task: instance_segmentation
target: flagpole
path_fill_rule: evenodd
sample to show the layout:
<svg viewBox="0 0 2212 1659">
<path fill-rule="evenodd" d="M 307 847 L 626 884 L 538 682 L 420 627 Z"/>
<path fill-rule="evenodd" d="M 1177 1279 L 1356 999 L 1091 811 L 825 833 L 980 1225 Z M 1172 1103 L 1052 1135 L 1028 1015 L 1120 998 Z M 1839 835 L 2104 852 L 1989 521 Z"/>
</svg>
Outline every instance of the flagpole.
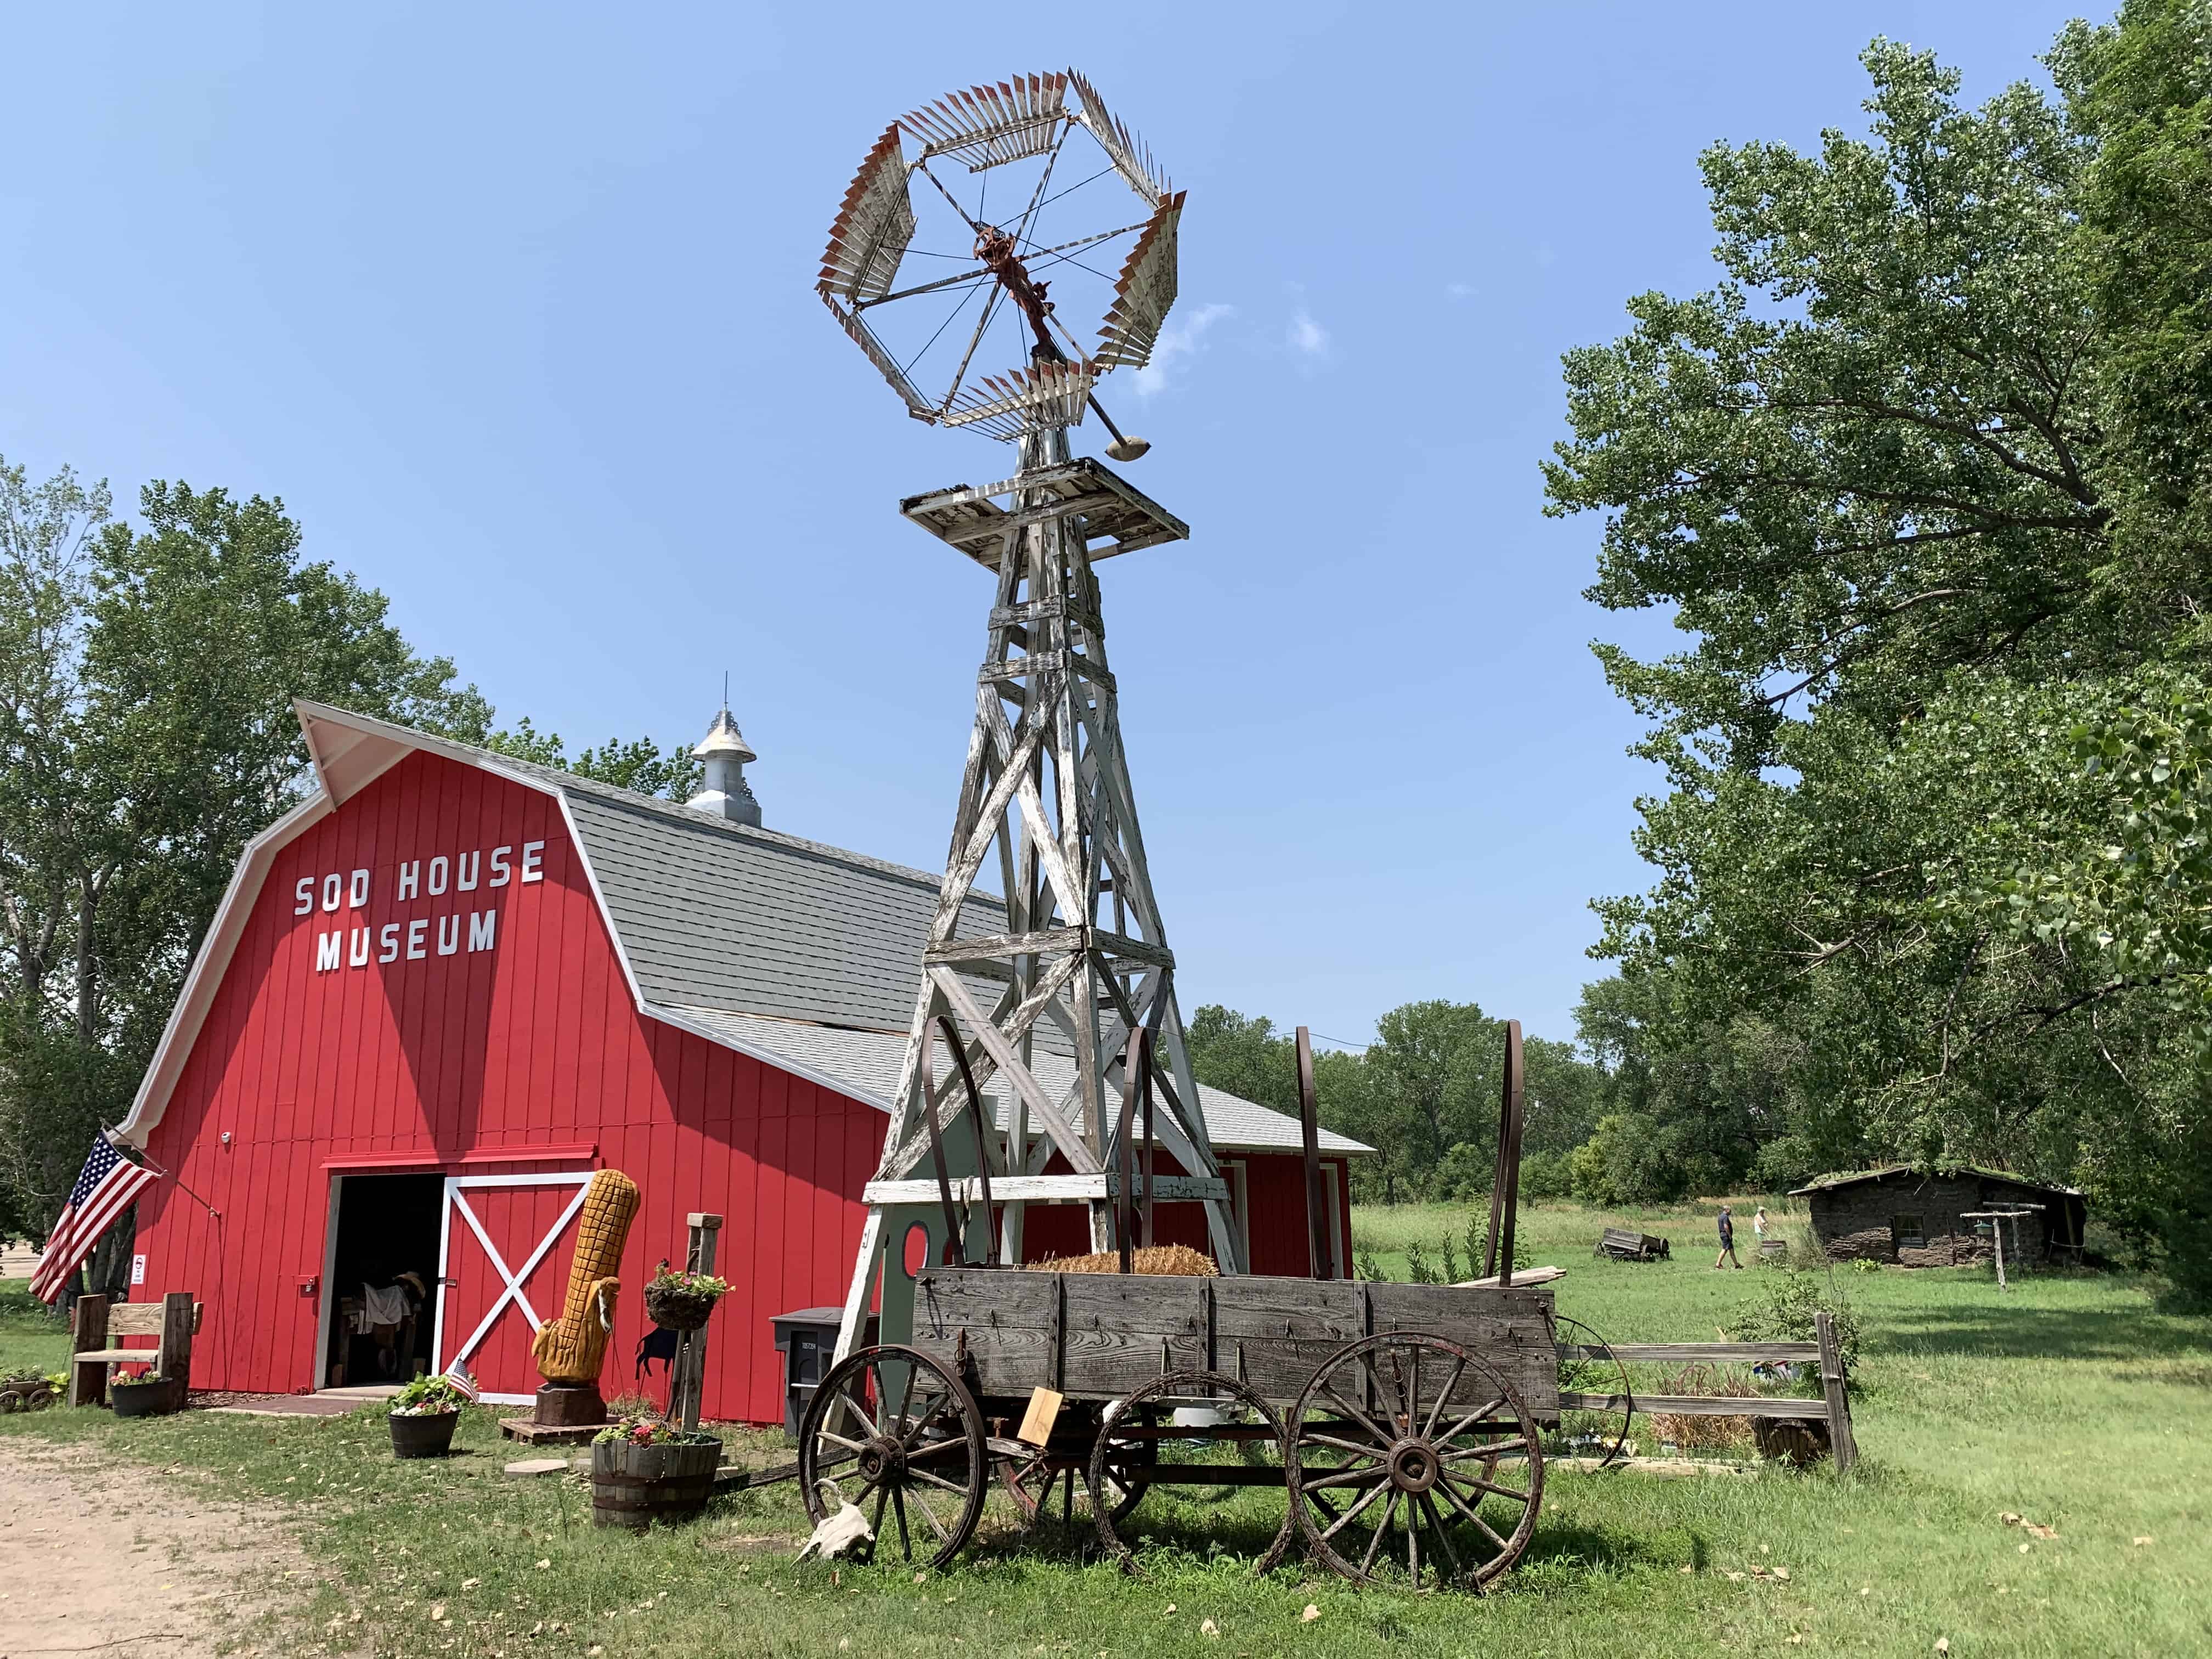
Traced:
<svg viewBox="0 0 2212 1659">
<path fill-rule="evenodd" d="M 195 1193 L 172 1173 L 161 1166 L 136 1145 L 117 1139 L 117 1131 L 102 1120 L 100 1125 L 102 1134 L 109 1145 L 142 1166 L 153 1171 L 157 1177 L 172 1180 L 180 1191 L 202 1206 L 212 1218 L 221 1219 L 222 1212 Z"/>
</svg>

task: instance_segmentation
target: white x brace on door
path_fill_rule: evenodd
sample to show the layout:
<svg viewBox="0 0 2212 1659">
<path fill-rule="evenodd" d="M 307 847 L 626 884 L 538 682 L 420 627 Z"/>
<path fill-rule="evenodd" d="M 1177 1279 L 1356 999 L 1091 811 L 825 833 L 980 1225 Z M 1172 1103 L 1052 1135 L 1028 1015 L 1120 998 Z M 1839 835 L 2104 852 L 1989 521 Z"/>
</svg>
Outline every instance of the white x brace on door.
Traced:
<svg viewBox="0 0 2212 1659">
<path fill-rule="evenodd" d="M 579 1215 L 593 1171 L 569 1173 L 447 1177 L 441 1227 L 438 1296 L 433 1339 L 432 1368 L 441 1371 L 476 1354 L 510 1305 L 520 1315 L 532 1335 L 544 1321 L 522 1288 Z M 467 1198 L 472 1189 L 554 1188 L 574 1188 L 574 1193 L 517 1267 L 509 1268 L 507 1255 L 519 1253 L 527 1237 L 489 1226 Z M 502 1283 L 487 1306 L 477 1294 L 463 1295 L 458 1302 L 469 1314 L 482 1309 L 465 1338 L 447 1352 L 449 1297 L 454 1287 L 454 1222 L 458 1217 Z M 532 1394 L 497 1390 L 488 1385 L 481 1397 L 489 1402 L 532 1404 Z M 509 1232 L 504 1254 L 494 1231 Z M 562 1311 L 556 1301 L 548 1317 Z M 566 1294 L 564 1285 L 556 1287 L 556 1297 Z M 483 1378 L 484 1382 L 522 1380 Z"/>
</svg>

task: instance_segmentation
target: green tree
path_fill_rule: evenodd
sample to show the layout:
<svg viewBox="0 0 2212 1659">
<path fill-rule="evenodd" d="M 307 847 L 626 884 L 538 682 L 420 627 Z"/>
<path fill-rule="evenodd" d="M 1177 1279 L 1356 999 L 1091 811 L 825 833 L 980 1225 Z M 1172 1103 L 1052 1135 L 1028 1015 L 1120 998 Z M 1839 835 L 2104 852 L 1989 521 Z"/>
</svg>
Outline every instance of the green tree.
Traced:
<svg viewBox="0 0 2212 1659">
<path fill-rule="evenodd" d="M 610 739 L 598 749 L 586 748 L 571 759 L 558 733 L 539 733 L 526 714 L 512 727 L 487 732 L 473 740 L 496 752 L 643 794 L 681 801 L 699 792 L 704 766 L 680 743 L 664 749 L 648 737 L 630 740 Z"/>
<path fill-rule="evenodd" d="M 1747 1040 L 1781 1060 L 1780 1133 L 1761 1145 L 1764 1175 L 1850 1152 L 1999 1163 L 2088 1184 L 2104 1216 L 2153 1232 L 2176 1208 L 2144 1196 L 2200 1180 L 2172 1151 L 2201 1138 L 2205 1085 L 2172 1007 L 2173 976 L 2100 939 L 2094 870 L 2133 810 L 2111 774 L 2082 768 L 2081 749 L 2129 745 L 2124 716 L 2154 686 L 2188 700 L 2203 655 L 2205 369 L 2208 15 L 2202 5 L 2132 0 L 2112 29 L 2069 28 L 2051 59 L 2061 99 L 2017 84 L 1972 111 L 1934 58 L 1877 40 L 1863 58 L 1874 82 L 1867 137 L 1828 131 L 1814 155 L 1766 143 L 1717 146 L 1704 156 L 1724 280 L 1705 295 L 1636 299 L 1629 337 L 1566 359 L 1571 437 L 1547 471 L 1551 512 L 1608 514 L 1595 599 L 1613 609 L 1672 605 L 1688 645 L 1659 663 L 1599 647 L 1613 684 L 1653 722 L 1642 751 L 1665 769 L 1668 793 L 1643 803 L 1638 847 L 1661 872 L 1650 893 L 1601 902 L 1605 953 L 1668 986 L 1650 1035 L 1649 1087 L 1670 1092 L 1658 1055 L 1729 1070 Z"/>
</svg>

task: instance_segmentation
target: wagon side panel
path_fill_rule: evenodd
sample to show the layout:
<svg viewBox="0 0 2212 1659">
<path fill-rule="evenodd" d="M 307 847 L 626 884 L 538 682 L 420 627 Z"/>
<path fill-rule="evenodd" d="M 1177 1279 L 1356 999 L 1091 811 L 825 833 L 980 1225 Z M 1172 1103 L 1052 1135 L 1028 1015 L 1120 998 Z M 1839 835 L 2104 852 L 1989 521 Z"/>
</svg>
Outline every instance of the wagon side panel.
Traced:
<svg viewBox="0 0 2212 1659">
<path fill-rule="evenodd" d="M 1375 1332 L 1417 1331 L 1437 1334 L 1465 1348 L 1492 1366 L 1515 1388 L 1531 1413 L 1549 1420 L 1559 1414 L 1558 1366 L 1551 1302 L 1548 1292 L 1383 1283 L 1367 1285 Z M 1478 1383 L 1463 1378 L 1452 1396 L 1455 1406 L 1476 1390 Z M 1483 1404 L 1483 1400 L 1468 1398 L 1464 1402 L 1467 1410 Z"/>
</svg>

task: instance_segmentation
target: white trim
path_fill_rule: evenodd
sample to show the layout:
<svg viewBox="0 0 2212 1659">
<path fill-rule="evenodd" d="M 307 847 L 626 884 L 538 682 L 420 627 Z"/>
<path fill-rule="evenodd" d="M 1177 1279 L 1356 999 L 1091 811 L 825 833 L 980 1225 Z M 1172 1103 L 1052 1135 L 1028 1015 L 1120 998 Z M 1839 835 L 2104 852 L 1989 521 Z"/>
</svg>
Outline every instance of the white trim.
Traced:
<svg viewBox="0 0 2212 1659">
<path fill-rule="evenodd" d="M 510 1300 L 521 1310 L 534 1334 L 544 1323 L 520 1288 L 580 1212 L 595 1171 L 486 1176 L 447 1176 L 445 1182 L 439 1269 L 441 1294 L 430 1367 L 441 1375 L 453 1364 L 465 1362 L 477 1349 Z M 562 1185 L 574 1183 L 578 1191 L 518 1272 L 510 1269 L 481 1221 L 463 1195 L 464 1188 Z M 450 1361 L 443 1357 L 445 1279 L 450 1276 L 450 1217 L 458 1210 L 502 1280 L 503 1287 L 469 1338 L 457 1347 Z M 504 1403 L 527 1403 L 529 1397 L 486 1394 L 483 1398 Z"/>
<path fill-rule="evenodd" d="M 330 1339 L 334 1333 L 331 1324 L 335 1305 L 332 1280 L 342 1211 L 344 1172 L 332 1172 L 327 1188 L 328 1218 L 319 1309 L 317 1345 L 313 1359 L 312 1389 L 318 1391 L 328 1387 Z"/>
</svg>

